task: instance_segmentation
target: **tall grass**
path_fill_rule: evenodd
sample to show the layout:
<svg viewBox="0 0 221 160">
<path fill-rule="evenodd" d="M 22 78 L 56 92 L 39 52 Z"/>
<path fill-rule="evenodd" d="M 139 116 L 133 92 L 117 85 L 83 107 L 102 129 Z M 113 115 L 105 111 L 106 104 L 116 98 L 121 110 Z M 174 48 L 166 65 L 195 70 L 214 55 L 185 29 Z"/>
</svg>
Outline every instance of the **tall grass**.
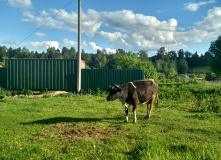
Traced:
<svg viewBox="0 0 221 160">
<path fill-rule="evenodd" d="M 48 98 L 6 97 L 4 101 L 0 103 L 0 159 L 102 159 L 202 159 L 221 159 L 221 124 L 221 116 L 220 111 L 214 108 L 219 105 L 221 100 L 220 91 L 220 86 L 216 87 L 203 84 L 187 84 L 183 85 L 160 85 L 159 90 L 160 106 L 154 108 L 151 119 L 147 120 L 145 117 L 146 111 L 146 105 L 138 105 L 137 115 L 138 121 L 136 125 L 132 123 L 133 116 L 131 109 L 129 116 L 129 123 L 123 123 L 125 117 L 124 108 L 120 101 L 107 102 L 103 93 L 100 90 L 98 96 L 92 95 L 48 97 Z"/>
</svg>

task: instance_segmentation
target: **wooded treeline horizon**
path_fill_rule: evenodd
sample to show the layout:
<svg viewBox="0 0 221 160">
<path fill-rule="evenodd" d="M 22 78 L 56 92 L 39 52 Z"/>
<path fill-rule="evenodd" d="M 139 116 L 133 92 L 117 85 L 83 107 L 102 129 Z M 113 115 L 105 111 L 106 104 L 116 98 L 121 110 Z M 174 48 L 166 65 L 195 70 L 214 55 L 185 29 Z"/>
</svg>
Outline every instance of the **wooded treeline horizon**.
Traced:
<svg viewBox="0 0 221 160">
<path fill-rule="evenodd" d="M 148 57 L 148 51 L 141 50 L 137 53 L 129 51 L 127 52 L 122 49 L 118 49 L 115 54 L 107 54 L 105 50 L 102 51 L 98 50 L 96 54 L 92 53 L 86 53 L 82 48 L 82 60 L 84 60 L 86 65 L 86 69 L 140 69 L 144 70 L 145 78 L 164 79 L 169 79 L 173 77 L 178 74 L 183 74 L 190 73 L 190 68 L 196 67 L 200 67 L 211 66 L 211 59 L 215 59 L 217 54 L 213 52 L 221 52 L 221 45 L 217 47 L 220 48 L 218 51 L 214 51 L 214 48 L 217 49 L 216 42 L 221 44 L 221 37 L 219 36 L 217 40 L 212 42 L 210 47 L 205 54 L 192 53 L 188 51 L 181 49 L 177 51 L 168 51 L 165 47 L 161 47 L 153 57 Z M 39 53 L 36 51 L 30 51 L 26 47 L 13 49 L 12 47 L 8 48 L 5 46 L 0 46 L 0 61 L 3 65 L 5 63 L 5 59 L 10 58 L 33 58 L 70 59 L 77 59 L 78 53 L 74 47 L 71 47 L 69 50 L 67 47 L 63 47 L 61 51 L 53 47 L 49 47 L 46 52 Z M 215 74 L 216 70 L 212 69 L 210 74 Z"/>
</svg>

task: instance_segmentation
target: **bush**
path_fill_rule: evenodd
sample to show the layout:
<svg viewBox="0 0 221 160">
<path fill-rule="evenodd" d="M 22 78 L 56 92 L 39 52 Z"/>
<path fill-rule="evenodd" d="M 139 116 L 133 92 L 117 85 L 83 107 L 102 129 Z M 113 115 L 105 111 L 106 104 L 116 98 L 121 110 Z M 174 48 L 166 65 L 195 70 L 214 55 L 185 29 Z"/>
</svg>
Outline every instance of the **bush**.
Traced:
<svg viewBox="0 0 221 160">
<path fill-rule="evenodd" d="M 211 72 L 207 72 L 206 75 L 206 79 L 207 81 L 211 81 L 216 80 L 217 77 L 215 73 Z"/>
<path fill-rule="evenodd" d="M 189 78 L 194 79 L 198 77 L 194 74 L 188 74 Z"/>
<path fill-rule="evenodd" d="M 4 97 L 9 94 L 9 92 L 5 90 L 5 89 L 0 86 L 0 95 Z"/>
<path fill-rule="evenodd" d="M 221 113 L 221 105 L 220 98 L 216 97 L 214 98 L 203 99 L 199 101 L 197 101 L 197 104 L 190 110 L 193 112 L 208 112 Z"/>
<path fill-rule="evenodd" d="M 22 93 L 27 96 L 34 94 L 33 93 L 33 91 L 29 89 L 23 89 L 23 92 Z"/>
</svg>

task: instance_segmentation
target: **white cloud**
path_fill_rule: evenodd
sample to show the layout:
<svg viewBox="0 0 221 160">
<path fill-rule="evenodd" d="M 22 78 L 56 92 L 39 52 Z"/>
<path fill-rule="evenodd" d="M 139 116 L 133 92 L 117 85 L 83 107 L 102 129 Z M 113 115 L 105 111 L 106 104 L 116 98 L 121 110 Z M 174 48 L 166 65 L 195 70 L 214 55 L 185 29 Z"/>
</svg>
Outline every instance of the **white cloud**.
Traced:
<svg viewBox="0 0 221 160">
<path fill-rule="evenodd" d="M 63 9 L 58 10 L 56 9 L 50 9 L 49 12 L 44 11 L 44 10 L 39 13 L 41 14 L 37 16 L 32 13 L 29 11 L 27 11 L 23 12 L 23 16 L 27 17 L 21 20 L 27 22 L 32 22 L 37 24 L 38 26 L 42 26 L 42 24 L 44 28 L 52 28 L 61 30 L 65 30 L 71 32 L 77 32 L 78 30 L 78 13 L 72 12 L 67 12 Z M 83 12 L 82 15 L 82 32 L 83 32 L 90 36 L 93 36 L 96 31 L 100 28 L 101 24 L 101 22 L 97 21 L 97 20 L 87 13 Z"/>
<path fill-rule="evenodd" d="M 221 21 L 221 7 L 214 7 L 214 8 L 208 11 L 208 15 L 202 20 L 204 21 L 197 22 L 193 29 L 185 32 L 176 32 L 175 34 L 176 40 L 177 40 L 183 43 L 194 42 L 199 43 L 209 39 L 213 39 L 217 37 L 217 35 L 220 35 L 221 33 L 221 24 L 217 22 Z"/>
<path fill-rule="evenodd" d="M 3 44 L 8 45 L 12 45 L 16 46 L 17 45 L 17 41 L 15 39 L 11 38 L 6 38 L 8 39 L 0 39 L 0 42 Z"/>
<path fill-rule="evenodd" d="M 119 32 L 110 33 L 108 32 L 101 31 L 97 34 L 107 39 L 111 42 L 114 42 L 121 37 L 123 37 L 122 33 L 120 32 Z"/>
<path fill-rule="evenodd" d="M 189 10 L 193 12 L 198 10 L 200 7 L 208 4 L 215 3 L 216 1 L 215 0 L 212 0 L 208 1 L 209 2 L 204 1 L 197 3 L 190 3 L 192 2 L 188 3 L 183 4 L 185 5 L 185 9 Z"/>
<path fill-rule="evenodd" d="M 46 34 L 38 32 L 37 32 L 34 34 L 38 37 L 42 37 L 46 36 Z"/>
<path fill-rule="evenodd" d="M 8 0 L 8 4 L 13 7 L 24 8 L 29 8 L 33 5 L 32 4 L 31 0 Z"/>
<path fill-rule="evenodd" d="M 97 51 L 98 50 L 102 51 L 102 48 L 96 45 L 97 44 L 93 42 L 89 42 L 89 46 L 93 51 Z"/>
<path fill-rule="evenodd" d="M 116 49 L 105 48 L 105 53 L 108 54 L 115 54 L 117 52 Z"/>
<path fill-rule="evenodd" d="M 63 41 L 62 42 L 69 46 L 75 46 L 79 43 L 78 42 L 69 40 L 65 38 L 61 40 Z"/>
<path fill-rule="evenodd" d="M 56 47 L 54 48 L 59 49 L 59 43 L 56 41 L 44 41 L 40 42 L 26 42 L 21 44 L 29 47 L 34 50 L 36 50 L 40 52 L 46 51 L 49 47 Z"/>
<path fill-rule="evenodd" d="M 219 23 L 221 20 L 221 7 L 214 7 L 214 9 L 209 10 L 208 13 L 207 17 L 205 17 L 203 21 L 199 22 L 196 23 L 197 27 L 203 30 L 212 31 L 221 31 L 221 23 Z"/>
<path fill-rule="evenodd" d="M 155 51 L 163 46 L 167 48 L 171 48 L 176 49 L 185 48 L 189 42 L 201 42 L 208 39 L 216 37 L 221 33 L 221 24 L 216 22 L 221 21 L 221 7 L 216 7 L 209 11 L 207 16 L 201 21 L 196 23 L 190 30 L 178 27 L 178 23 L 176 19 L 170 19 L 166 21 L 160 21 L 155 17 L 151 16 L 147 16 L 143 14 L 136 14 L 129 10 L 115 11 L 107 12 L 109 11 L 103 11 L 101 12 L 90 9 L 86 12 L 82 12 L 82 32 L 89 36 L 94 36 L 92 35 L 100 36 L 108 40 L 108 41 L 115 46 L 112 48 L 122 48 L 126 50 L 138 51 L 140 50 Z M 49 12 L 44 11 L 40 12 L 37 16 L 29 11 L 23 12 L 23 14 L 26 18 L 21 21 L 36 23 L 39 27 L 47 21 L 49 22 L 44 25 L 45 28 L 51 28 L 65 30 L 71 32 L 77 32 L 77 13 L 73 12 L 67 12 L 63 9 L 59 10 L 54 9 L 50 9 Z M 91 48 L 96 52 L 98 49 L 102 50 L 102 48 L 95 43 L 91 41 L 88 45 L 85 41 L 83 45 Z M 76 42 L 63 39 L 63 42 L 70 45 L 76 44 Z M 104 31 L 105 27 L 113 28 L 114 32 L 110 32 Z M 213 3 L 216 1 L 209 1 L 205 3 Z M 61 12 L 52 18 L 50 18 L 54 15 L 59 12 Z M 200 3 L 201 7 L 203 3 Z"/>
</svg>

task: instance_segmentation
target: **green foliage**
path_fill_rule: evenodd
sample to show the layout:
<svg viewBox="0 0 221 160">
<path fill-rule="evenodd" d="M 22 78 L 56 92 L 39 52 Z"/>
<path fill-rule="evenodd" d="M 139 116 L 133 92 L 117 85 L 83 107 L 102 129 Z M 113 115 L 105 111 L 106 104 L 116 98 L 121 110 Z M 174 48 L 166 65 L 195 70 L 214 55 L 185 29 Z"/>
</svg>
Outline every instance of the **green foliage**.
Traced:
<svg viewBox="0 0 221 160">
<path fill-rule="evenodd" d="M 213 72 L 217 74 L 217 75 L 221 75 L 221 37 L 220 35 L 217 39 L 217 40 L 211 42 L 211 43 L 209 50 L 210 55 L 211 53 L 210 60 L 210 66 Z"/>
<path fill-rule="evenodd" d="M 27 96 L 34 94 L 33 93 L 33 91 L 28 89 L 23 89 L 22 95 L 23 94 Z"/>
<path fill-rule="evenodd" d="M 52 96 L 48 90 L 49 89 L 46 89 L 42 91 L 43 94 L 43 98 L 48 98 L 52 97 Z"/>
<path fill-rule="evenodd" d="M 194 67 L 190 68 L 188 72 L 192 74 L 197 74 L 197 75 L 201 74 L 205 74 L 210 71 L 210 67 L 208 66 L 201 66 L 197 67 Z"/>
<path fill-rule="evenodd" d="M 0 86 L 0 96 L 3 96 L 4 97 L 8 95 L 9 93 L 9 92 Z"/>
<path fill-rule="evenodd" d="M 207 72 L 206 75 L 206 80 L 208 81 L 212 81 L 216 80 L 217 77 L 215 73 L 211 72 Z"/>
<path fill-rule="evenodd" d="M 144 70 L 144 74 L 146 79 L 149 78 L 157 79 L 158 75 L 156 70 L 152 64 L 152 62 L 148 60 L 142 60 L 136 55 L 138 54 L 127 54 L 123 55 L 118 55 L 116 60 L 116 64 L 115 68 L 118 69 L 137 69 Z"/>
<path fill-rule="evenodd" d="M 187 73 L 189 68 L 188 65 L 187 61 L 183 59 L 182 59 L 178 62 L 177 66 L 178 72 L 179 74 L 183 74 Z"/>
</svg>

